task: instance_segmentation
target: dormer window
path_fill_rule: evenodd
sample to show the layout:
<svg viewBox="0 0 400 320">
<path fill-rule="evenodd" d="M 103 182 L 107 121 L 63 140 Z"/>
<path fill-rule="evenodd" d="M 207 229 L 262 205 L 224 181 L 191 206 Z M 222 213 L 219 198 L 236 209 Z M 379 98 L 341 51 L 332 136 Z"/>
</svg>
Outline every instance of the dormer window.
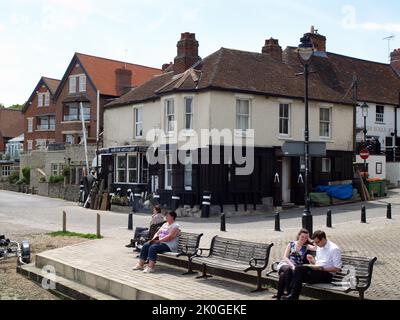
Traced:
<svg viewBox="0 0 400 320">
<path fill-rule="evenodd" d="M 86 92 L 86 75 L 84 74 L 79 76 L 79 92 Z"/>
<path fill-rule="evenodd" d="M 69 79 L 69 93 L 76 93 L 76 80 L 77 80 L 76 76 L 70 76 Z"/>
<path fill-rule="evenodd" d="M 43 105 L 43 95 L 42 93 L 38 93 L 38 107 L 42 107 Z"/>
<path fill-rule="evenodd" d="M 38 107 L 49 106 L 50 102 L 50 94 L 49 92 L 45 92 L 43 93 L 38 93 Z"/>
</svg>

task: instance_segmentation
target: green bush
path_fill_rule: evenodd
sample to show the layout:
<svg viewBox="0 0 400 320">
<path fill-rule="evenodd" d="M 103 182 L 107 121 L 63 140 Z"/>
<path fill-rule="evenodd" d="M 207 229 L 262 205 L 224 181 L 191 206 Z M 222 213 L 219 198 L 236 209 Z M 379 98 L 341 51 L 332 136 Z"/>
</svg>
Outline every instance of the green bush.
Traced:
<svg viewBox="0 0 400 320">
<path fill-rule="evenodd" d="M 49 179 L 49 183 L 59 183 L 64 181 L 64 176 L 50 176 Z"/>
<path fill-rule="evenodd" d="M 43 176 L 42 175 L 39 179 L 39 182 L 42 183 L 46 182 L 46 178 Z"/>
<path fill-rule="evenodd" d="M 19 172 L 13 171 L 15 172 L 12 172 L 10 176 L 8 178 L 8 182 L 11 184 L 16 184 L 18 182 L 19 178 Z"/>
<path fill-rule="evenodd" d="M 30 174 L 31 168 L 29 167 L 24 167 L 22 170 L 22 174 L 23 178 L 20 180 L 24 180 L 24 182 L 22 183 L 30 184 Z"/>
<path fill-rule="evenodd" d="M 69 166 L 65 166 L 63 169 L 62 175 L 65 177 L 69 177 L 70 175 L 70 168 Z"/>
</svg>

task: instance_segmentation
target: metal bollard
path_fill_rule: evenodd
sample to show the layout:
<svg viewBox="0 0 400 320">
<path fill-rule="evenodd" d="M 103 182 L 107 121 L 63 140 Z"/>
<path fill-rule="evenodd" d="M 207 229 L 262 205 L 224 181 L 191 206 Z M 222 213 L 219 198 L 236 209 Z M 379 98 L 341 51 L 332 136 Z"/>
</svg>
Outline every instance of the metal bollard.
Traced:
<svg viewBox="0 0 400 320">
<path fill-rule="evenodd" d="M 332 211 L 330 210 L 328 210 L 327 215 L 327 226 L 328 228 L 332 228 Z"/>
<path fill-rule="evenodd" d="M 208 218 L 210 217 L 211 201 L 211 192 L 207 191 L 204 191 L 203 193 L 203 197 L 201 209 L 202 209 L 201 216 L 201 218 Z"/>
<path fill-rule="evenodd" d="M 275 227 L 274 231 L 280 232 L 281 231 L 280 226 L 280 214 L 278 210 L 275 215 Z"/>
<path fill-rule="evenodd" d="M 221 216 L 221 220 L 220 231 L 225 232 L 226 232 L 226 217 L 225 213 L 222 213 Z"/>
<path fill-rule="evenodd" d="M 366 216 L 366 207 L 364 206 L 362 206 L 361 213 L 361 223 L 367 223 Z"/>
<path fill-rule="evenodd" d="M 387 219 L 392 219 L 392 207 L 390 203 L 387 205 Z"/>
<path fill-rule="evenodd" d="M 155 205 L 159 205 L 160 203 L 160 195 L 156 194 L 154 194 L 153 199 L 153 204 Z"/>
<path fill-rule="evenodd" d="M 133 214 L 131 213 L 129 213 L 128 218 L 128 230 L 133 230 Z"/>
<path fill-rule="evenodd" d="M 174 193 L 171 197 L 171 209 L 172 211 L 176 211 L 179 207 L 181 198 L 180 197 L 179 195 L 175 194 Z"/>
</svg>

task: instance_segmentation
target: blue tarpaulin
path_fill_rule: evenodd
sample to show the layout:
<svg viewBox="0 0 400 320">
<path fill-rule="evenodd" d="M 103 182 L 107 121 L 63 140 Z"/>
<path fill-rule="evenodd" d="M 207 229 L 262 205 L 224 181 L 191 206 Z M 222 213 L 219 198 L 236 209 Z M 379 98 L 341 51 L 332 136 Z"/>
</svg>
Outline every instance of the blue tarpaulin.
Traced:
<svg viewBox="0 0 400 320">
<path fill-rule="evenodd" d="M 341 200 L 348 200 L 352 199 L 353 195 L 353 187 L 350 183 L 349 185 L 325 186 L 317 186 L 316 190 L 314 191 L 319 192 L 326 192 L 330 197 Z"/>
</svg>

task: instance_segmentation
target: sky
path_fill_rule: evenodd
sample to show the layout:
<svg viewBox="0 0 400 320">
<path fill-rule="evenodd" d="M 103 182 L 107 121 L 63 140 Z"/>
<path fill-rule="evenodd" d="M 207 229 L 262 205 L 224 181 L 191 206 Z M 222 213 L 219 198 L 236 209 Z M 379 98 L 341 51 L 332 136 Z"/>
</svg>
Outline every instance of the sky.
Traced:
<svg viewBox="0 0 400 320">
<path fill-rule="evenodd" d="M 318 32 L 327 37 L 327 51 L 388 64 L 388 42 L 384 38 L 393 35 L 394 39 L 390 41 L 391 50 L 400 47 L 400 1 L 394 0 L 369 1 L 285 0 L 276 1 L 264 0 L 167 0 L 0 0 L 0 103 L 7 106 L 24 103 L 30 96 L 41 76 L 61 79 L 74 53 L 78 52 L 160 68 L 162 64 L 172 61 L 176 54 L 176 44 L 182 32 L 194 32 L 200 44 L 200 56 L 204 57 L 223 47 L 260 52 L 266 38 L 275 37 L 282 47 L 298 45 L 300 37 L 314 25 Z"/>
</svg>

